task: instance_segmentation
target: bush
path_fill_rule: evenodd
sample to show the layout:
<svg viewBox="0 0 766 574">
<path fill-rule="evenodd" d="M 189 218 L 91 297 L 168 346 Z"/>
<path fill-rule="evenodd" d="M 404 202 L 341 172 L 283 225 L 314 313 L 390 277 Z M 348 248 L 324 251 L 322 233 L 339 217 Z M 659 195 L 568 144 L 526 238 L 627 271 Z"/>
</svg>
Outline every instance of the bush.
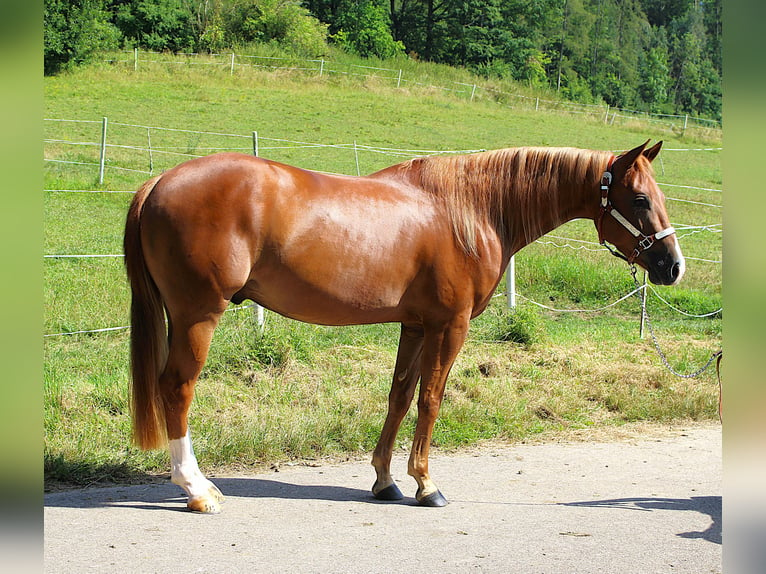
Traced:
<svg viewBox="0 0 766 574">
<path fill-rule="evenodd" d="M 226 16 L 225 25 L 231 44 L 246 44 L 254 41 L 264 43 L 275 42 L 301 56 L 316 57 L 324 54 L 326 48 L 327 26 L 316 19 L 296 0 L 246 0 L 237 3 L 231 12 Z"/>
<path fill-rule="evenodd" d="M 44 11 L 44 71 L 46 75 L 54 74 L 74 64 L 87 62 L 95 52 L 118 48 L 121 36 L 120 31 L 110 23 L 103 0 L 45 0 Z"/>
<path fill-rule="evenodd" d="M 339 31 L 332 36 L 333 41 L 348 51 L 363 57 L 377 57 L 383 59 L 391 58 L 404 53 L 405 48 L 402 42 L 395 41 L 391 33 L 390 22 L 387 10 L 380 4 L 372 0 L 346 2 L 345 8 L 339 11 L 338 25 Z"/>
<path fill-rule="evenodd" d="M 135 0 L 119 6 L 115 17 L 117 25 L 126 37 L 138 45 L 153 51 L 169 51 L 176 52 L 184 50 L 195 51 L 198 41 L 198 35 L 194 22 L 194 17 L 190 9 L 183 3 L 173 0 Z"/>
<path fill-rule="evenodd" d="M 536 308 L 525 306 L 518 306 L 512 310 L 503 305 L 490 305 L 490 307 L 475 321 L 475 334 L 479 340 L 491 342 L 514 342 L 526 345 L 530 345 L 540 341 L 543 333 L 541 317 Z"/>
</svg>

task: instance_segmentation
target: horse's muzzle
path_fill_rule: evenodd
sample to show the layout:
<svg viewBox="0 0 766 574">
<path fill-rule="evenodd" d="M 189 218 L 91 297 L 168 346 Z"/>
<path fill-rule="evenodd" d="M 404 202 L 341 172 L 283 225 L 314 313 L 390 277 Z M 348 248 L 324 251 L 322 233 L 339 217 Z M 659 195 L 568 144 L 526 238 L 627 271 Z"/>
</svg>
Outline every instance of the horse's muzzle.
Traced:
<svg viewBox="0 0 766 574">
<path fill-rule="evenodd" d="M 659 285 L 675 285 L 679 283 L 685 272 L 685 260 L 680 251 L 672 250 L 664 250 L 656 253 L 652 250 L 643 253 L 650 281 L 654 284 Z"/>
</svg>

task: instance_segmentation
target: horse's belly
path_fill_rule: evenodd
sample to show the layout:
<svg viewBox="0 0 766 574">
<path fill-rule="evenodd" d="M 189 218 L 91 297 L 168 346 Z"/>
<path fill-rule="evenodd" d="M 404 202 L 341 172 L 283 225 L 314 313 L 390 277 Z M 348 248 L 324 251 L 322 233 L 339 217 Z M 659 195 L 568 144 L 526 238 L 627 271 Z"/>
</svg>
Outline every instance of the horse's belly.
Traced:
<svg viewBox="0 0 766 574">
<path fill-rule="evenodd" d="M 388 271 L 382 261 L 364 262 L 347 256 L 339 260 L 329 260 L 317 257 L 306 260 L 273 261 L 258 265 L 254 268 L 247 285 L 237 293 L 236 299 L 250 299 L 273 311 L 291 318 L 311 323 L 331 325 L 359 324 L 398 321 L 404 318 L 405 296 L 414 274 L 411 265 L 392 266 Z"/>
</svg>

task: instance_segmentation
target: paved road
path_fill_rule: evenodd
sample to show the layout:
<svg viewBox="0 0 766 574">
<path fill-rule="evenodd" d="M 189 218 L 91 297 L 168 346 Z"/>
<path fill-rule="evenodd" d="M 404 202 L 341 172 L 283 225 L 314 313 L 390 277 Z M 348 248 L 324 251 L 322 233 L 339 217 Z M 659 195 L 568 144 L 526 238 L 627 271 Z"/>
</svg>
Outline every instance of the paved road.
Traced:
<svg viewBox="0 0 766 574">
<path fill-rule="evenodd" d="M 674 429 L 648 438 L 589 443 L 494 446 L 455 455 L 432 454 L 431 471 L 451 505 L 441 509 L 416 507 L 412 497 L 396 503 L 377 503 L 368 492 L 375 474 L 367 461 L 311 466 L 282 467 L 279 472 L 213 479 L 227 497 L 222 514 L 210 516 L 187 513 L 180 489 L 170 484 L 91 489 L 45 495 L 45 571 L 51 573 L 84 572 L 149 573 L 371 573 L 502 572 L 539 574 L 636 573 L 719 573 L 721 569 L 721 426 Z M 393 471 L 404 494 L 414 496 L 415 484 L 406 474 L 406 452 L 395 455 Z"/>
</svg>

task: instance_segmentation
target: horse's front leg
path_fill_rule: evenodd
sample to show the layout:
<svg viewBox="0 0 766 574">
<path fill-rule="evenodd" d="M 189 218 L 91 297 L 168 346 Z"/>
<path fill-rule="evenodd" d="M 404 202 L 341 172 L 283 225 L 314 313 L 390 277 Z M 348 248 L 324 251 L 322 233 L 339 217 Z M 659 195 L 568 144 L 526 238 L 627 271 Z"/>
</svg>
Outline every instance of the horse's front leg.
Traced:
<svg viewBox="0 0 766 574">
<path fill-rule="evenodd" d="M 464 342 L 468 332 L 469 314 L 455 319 L 440 329 L 427 329 L 425 333 L 424 348 L 421 363 L 421 380 L 418 404 L 418 417 L 413 444 L 408 466 L 408 472 L 418 483 L 416 498 L 421 505 L 436 507 L 444 506 L 448 503 L 431 478 L 428 467 L 428 458 L 433 428 L 442 402 L 447 377 L 456 357 Z"/>
<path fill-rule="evenodd" d="M 420 376 L 420 360 L 423 344 L 423 328 L 402 326 L 391 391 L 389 395 L 387 416 L 377 445 L 373 455 L 372 463 L 376 471 L 377 479 L 372 489 L 374 496 L 381 500 L 399 500 L 404 497 L 390 474 L 390 466 L 395 440 L 402 421 L 405 416 L 412 401 L 416 384 Z"/>
<path fill-rule="evenodd" d="M 180 328 L 175 322 L 171 322 L 172 330 L 168 360 L 160 381 L 161 391 L 165 408 L 171 463 L 171 481 L 181 487 L 188 495 L 187 507 L 193 511 L 205 513 L 219 513 L 223 496 L 219 489 L 201 473 L 193 450 L 188 425 L 188 412 L 193 398 L 195 384 L 206 358 L 214 329 L 217 323 L 217 316 L 213 319 L 197 323 L 187 327 Z"/>
</svg>

